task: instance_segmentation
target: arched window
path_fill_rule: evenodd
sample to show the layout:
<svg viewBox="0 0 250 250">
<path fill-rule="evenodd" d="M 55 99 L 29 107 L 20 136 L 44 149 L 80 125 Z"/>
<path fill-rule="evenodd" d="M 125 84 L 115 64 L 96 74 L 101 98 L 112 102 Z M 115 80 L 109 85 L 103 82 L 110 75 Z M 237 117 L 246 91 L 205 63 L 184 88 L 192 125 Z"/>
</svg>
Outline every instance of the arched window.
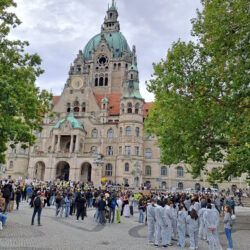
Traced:
<svg viewBox="0 0 250 250">
<path fill-rule="evenodd" d="M 161 176 L 167 176 L 167 167 L 166 166 L 162 166 L 161 169 Z"/>
<path fill-rule="evenodd" d="M 135 108 L 135 113 L 138 114 L 139 112 L 139 107 L 140 107 L 139 103 L 136 103 Z"/>
<path fill-rule="evenodd" d="M 116 70 L 116 68 L 117 64 L 115 62 L 114 64 L 114 70 Z"/>
<path fill-rule="evenodd" d="M 95 75 L 95 86 L 98 86 L 98 75 Z"/>
<path fill-rule="evenodd" d="M 112 146 L 108 146 L 106 149 L 106 154 L 109 155 L 113 155 L 113 147 Z"/>
<path fill-rule="evenodd" d="M 71 104 L 69 103 L 67 103 L 67 112 L 69 113 L 71 110 Z"/>
<path fill-rule="evenodd" d="M 127 136 L 131 136 L 132 135 L 131 131 L 131 127 L 129 126 L 127 126 L 125 130 L 126 137 Z"/>
<path fill-rule="evenodd" d="M 125 172 L 129 172 L 129 163 L 125 163 L 124 170 Z"/>
<path fill-rule="evenodd" d="M 84 101 L 82 104 L 82 112 L 86 112 L 86 103 Z"/>
<path fill-rule="evenodd" d="M 124 113 L 125 112 L 125 108 L 124 104 L 121 104 L 121 112 Z"/>
<path fill-rule="evenodd" d="M 184 185 L 183 184 L 182 182 L 178 182 L 178 185 L 177 186 L 179 190 L 183 190 Z"/>
<path fill-rule="evenodd" d="M 123 132 L 123 128 L 121 126 L 120 128 L 120 137 L 122 137 Z"/>
<path fill-rule="evenodd" d="M 99 82 L 99 86 L 103 86 L 104 82 L 104 78 L 102 77 L 100 77 Z"/>
<path fill-rule="evenodd" d="M 105 176 L 112 176 L 112 164 L 108 163 L 106 166 L 105 171 Z"/>
<path fill-rule="evenodd" d="M 166 189 L 167 185 L 165 181 L 164 180 L 161 184 L 161 188 L 164 189 Z"/>
<path fill-rule="evenodd" d="M 183 167 L 179 166 L 177 168 L 177 177 L 183 177 L 184 175 L 184 171 Z"/>
<path fill-rule="evenodd" d="M 146 166 L 145 169 L 145 175 L 147 176 L 151 176 L 151 166 Z"/>
<path fill-rule="evenodd" d="M 108 77 L 106 75 L 105 80 L 105 86 L 108 86 Z"/>
<path fill-rule="evenodd" d="M 74 112 L 79 112 L 80 111 L 79 107 L 74 107 Z"/>
<path fill-rule="evenodd" d="M 121 66 L 120 62 L 119 64 L 118 62 L 118 70 L 120 70 Z"/>
<path fill-rule="evenodd" d="M 131 81 L 133 78 L 133 74 L 131 74 L 130 77 Z"/>
<path fill-rule="evenodd" d="M 152 157 L 152 150 L 150 148 L 146 148 L 148 149 L 145 149 L 145 158 L 149 159 L 150 158 Z"/>
<path fill-rule="evenodd" d="M 128 103 L 127 106 L 127 113 L 132 113 L 132 103 Z"/>
<path fill-rule="evenodd" d="M 80 110 L 79 106 L 79 102 L 78 101 L 74 101 L 73 105 L 74 105 L 73 111 L 75 112 L 79 112 Z"/>
<path fill-rule="evenodd" d="M 136 137 L 139 137 L 140 133 L 140 128 L 138 127 L 135 128 Z"/>
<path fill-rule="evenodd" d="M 114 134 L 113 131 L 113 130 L 111 127 L 107 132 L 107 137 L 110 139 L 112 139 Z"/>
<path fill-rule="evenodd" d="M 92 133 L 92 138 L 95 138 L 93 139 L 98 138 L 98 130 L 95 128 L 93 129 L 91 135 Z"/>
</svg>

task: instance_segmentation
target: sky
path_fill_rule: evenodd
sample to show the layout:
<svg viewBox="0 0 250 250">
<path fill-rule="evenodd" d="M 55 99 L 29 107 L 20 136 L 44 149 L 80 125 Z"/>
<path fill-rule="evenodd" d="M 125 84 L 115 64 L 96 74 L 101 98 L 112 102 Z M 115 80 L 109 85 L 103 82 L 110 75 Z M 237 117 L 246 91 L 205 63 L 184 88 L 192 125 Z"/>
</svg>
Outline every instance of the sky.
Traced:
<svg viewBox="0 0 250 250">
<path fill-rule="evenodd" d="M 38 53 L 43 60 L 42 67 L 46 72 L 38 78 L 37 83 L 40 87 L 53 92 L 54 95 L 60 95 L 67 79 L 70 65 L 75 58 L 79 50 L 83 50 L 88 41 L 96 34 L 100 33 L 101 26 L 103 22 L 106 11 L 111 0 L 16 0 L 17 6 L 14 11 L 23 23 L 17 28 L 12 31 L 11 37 L 29 41 L 30 45 L 28 51 L 32 53 Z M 179 39 L 186 41 L 193 39 L 190 34 L 191 28 L 191 24 L 190 20 L 196 16 L 196 9 L 201 7 L 200 0 L 116 0 L 119 14 L 119 19 L 122 32 L 126 38 L 130 47 L 136 45 L 138 63 L 138 67 L 140 74 L 140 88 L 142 96 L 148 101 L 152 101 L 154 97 L 152 93 L 147 92 L 145 82 L 152 78 L 153 70 L 152 64 L 166 58 L 166 54 L 172 43 Z"/>
</svg>

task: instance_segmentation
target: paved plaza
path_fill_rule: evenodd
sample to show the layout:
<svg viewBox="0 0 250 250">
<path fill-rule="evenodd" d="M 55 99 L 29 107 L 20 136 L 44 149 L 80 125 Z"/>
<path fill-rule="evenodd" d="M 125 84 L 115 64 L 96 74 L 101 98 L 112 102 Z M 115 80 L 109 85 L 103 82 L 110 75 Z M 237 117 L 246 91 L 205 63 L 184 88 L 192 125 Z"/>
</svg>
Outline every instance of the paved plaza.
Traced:
<svg viewBox="0 0 250 250">
<path fill-rule="evenodd" d="M 122 224 L 108 224 L 105 226 L 97 225 L 93 219 L 94 209 L 88 210 L 88 217 L 83 221 L 76 221 L 75 217 L 65 218 L 58 218 L 54 217 L 55 211 L 54 207 L 42 209 L 42 227 L 37 227 L 37 220 L 35 226 L 30 225 L 31 221 L 32 209 L 28 207 L 27 202 L 22 202 L 19 211 L 15 211 L 10 214 L 7 225 L 0 233 L 0 250 L 14 250 L 28 250 L 32 249 L 37 250 L 66 249 L 78 250 L 82 249 L 86 250 L 103 249 L 121 250 L 158 249 L 155 247 L 148 245 L 146 237 L 147 233 L 147 226 L 137 223 L 138 213 L 135 213 L 134 217 L 127 219 L 122 217 Z M 250 209 L 240 208 L 237 213 L 237 220 L 233 232 L 233 237 L 235 250 L 250 250 Z M 226 249 L 226 240 L 221 226 L 220 233 L 220 238 L 224 249 Z M 199 241 L 199 249 L 208 249 L 206 242 Z M 167 248 L 175 250 L 180 248 L 176 246 L 176 242 L 174 242 L 174 246 Z"/>
</svg>

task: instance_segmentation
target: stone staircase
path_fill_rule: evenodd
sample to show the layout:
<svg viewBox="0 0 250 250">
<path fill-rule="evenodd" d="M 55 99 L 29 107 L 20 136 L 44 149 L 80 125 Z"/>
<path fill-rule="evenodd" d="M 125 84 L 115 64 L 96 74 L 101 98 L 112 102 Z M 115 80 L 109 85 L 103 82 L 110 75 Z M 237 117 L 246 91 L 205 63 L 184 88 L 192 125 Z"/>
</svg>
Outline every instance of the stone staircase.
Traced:
<svg viewBox="0 0 250 250">
<path fill-rule="evenodd" d="M 245 208 L 246 207 L 250 207 L 250 198 L 248 197 L 242 197 L 242 202 Z"/>
</svg>

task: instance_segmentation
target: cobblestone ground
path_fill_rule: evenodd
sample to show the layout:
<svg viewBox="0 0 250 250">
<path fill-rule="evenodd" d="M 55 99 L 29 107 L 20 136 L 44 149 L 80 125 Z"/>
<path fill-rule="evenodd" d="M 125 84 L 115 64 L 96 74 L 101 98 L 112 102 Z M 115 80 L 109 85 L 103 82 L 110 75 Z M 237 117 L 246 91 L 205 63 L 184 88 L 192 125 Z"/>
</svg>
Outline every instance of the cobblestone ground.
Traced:
<svg viewBox="0 0 250 250">
<path fill-rule="evenodd" d="M 98 249 L 103 250 L 107 249 L 111 250 L 122 250 L 157 249 L 156 247 L 148 245 L 146 237 L 147 233 L 147 227 L 137 223 L 138 213 L 128 219 L 122 218 L 122 224 L 108 224 L 105 226 L 97 225 L 93 219 L 94 210 L 89 210 L 87 218 L 83 221 L 76 221 L 75 217 L 65 218 L 58 218 L 54 217 L 55 211 L 54 207 L 42 209 L 42 227 L 30 226 L 32 211 L 28 206 L 26 202 L 22 202 L 20 206 L 20 210 L 12 212 L 9 216 L 7 226 L 0 233 L 0 250 L 7 250 L 11 249 L 16 250 L 52 250 L 56 249 L 75 250 L 82 249 L 86 250 L 90 249 L 93 250 Z M 250 250 L 250 209 L 239 208 L 237 212 L 237 221 L 233 230 L 234 250 Z M 223 233 L 223 229 L 221 226 L 220 233 L 220 239 L 224 250 L 227 249 L 226 244 L 226 239 Z M 199 241 L 199 249 L 208 249 L 207 244 L 203 241 Z M 174 250 L 181 249 L 176 246 L 176 241 L 173 246 L 168 248 Z"/>
</svg>

